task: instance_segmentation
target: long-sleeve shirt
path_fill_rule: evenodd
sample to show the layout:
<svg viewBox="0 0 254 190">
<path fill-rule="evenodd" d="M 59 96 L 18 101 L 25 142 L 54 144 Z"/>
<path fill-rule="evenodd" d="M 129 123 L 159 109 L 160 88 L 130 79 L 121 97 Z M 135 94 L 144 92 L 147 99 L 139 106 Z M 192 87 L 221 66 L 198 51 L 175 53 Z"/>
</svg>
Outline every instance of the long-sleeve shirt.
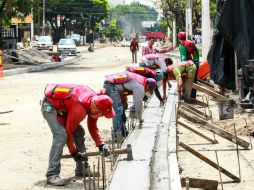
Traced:
<svg viewBox="0 0 254 190">
<path fill-rule="evenodd" d="M 139 120 L 143 119 L 142 118 L 142 114 L 143 104 L 142 105 L 143 98 L 145 93 L 144 86 L 137 81 L 138 80 L 132 79 L 126 83 L 122 84 L 116 84 L 116 86 L 119 90 L 120 93 L 124 91 L 124 88 L 132 92 L 133 92 L 133 106 L 135 107 L 135 111 Z"/>
<path fill-rule="evenodd" d="M 160 50 L 153 47 L 154 46 L 150 47 L 149 47 L 147 43 L 146 45 L 142 47 L 142 56 L 149 54 L 161 53 L 165 53 L 171 50 L 173 50 L 173 48 L 167 49 L 160 49 Z"/>
<path fill-rule="evenodd" d="M 162 72 L 166 72 L 166 63 L 161 59 L 163 58 L 159 57 L 154 59 L 148 59 L 148 58 L 144 56 L 142 57 L 142 61 L 145 65 L 146 63 L 146 66 L 151 67 L 153 67 L 154 63 L 155 65 L 159 65 L 158 66 Z"/>
</svg>

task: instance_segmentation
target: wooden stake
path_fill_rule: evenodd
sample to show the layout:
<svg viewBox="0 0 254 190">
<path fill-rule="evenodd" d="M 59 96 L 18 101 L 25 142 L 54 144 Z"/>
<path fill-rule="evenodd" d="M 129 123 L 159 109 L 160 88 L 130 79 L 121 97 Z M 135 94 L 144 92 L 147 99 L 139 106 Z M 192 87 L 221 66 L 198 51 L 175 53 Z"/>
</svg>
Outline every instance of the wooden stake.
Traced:
<svg viewBox="0 0 254 190">
<path fill-rule="evenodd" d="M 178 114 L 183 117 L 187 119 L 188 120 L 192 121 L 192 122 L 201 124 L 200 126 L 219 135 L 220 136 L 234 143 L 236 143 L 247 150 L 250 144 L 250 143 L 238 137 L 236 137 L 232 134 L 228 132 L 223 129 L 222 129 L 216 125 L 209 123 L 206 121 L 186 111 L 181 108 L 178 109 Z"/>
<path fill-rule="evenodd" d="M 192 109 L 184 105 L 182 105 L 181 108 L 186 111 L 193 114 L 194 115 L 203 119 L 203 120 L 207 120 L 206 117 L 203 116 L 203 113 L 202 115 L 196 112 Z"/>
<path fill-rule="evenodd" d="M 178 121 L 179 124 L 185 128 L 204 138 L 205 139 L 214 144 L 216 144 L 219 142 L 216 140 L 214 140 L 208 137 L 202 133 L 198 131 L 192 127 L 190 126 L 186 123 L 182 121 Z"/>
<path fill-rule="evenodd" d="M 212 180 L 203 179 L 193 178 L 189 178 L 189 187 L 192 188 L 198 188 L 210 190 L 217 190 L 218 185 L 218 181 Z M 185 187 L 186 185 L 186 178 L 181 178 L 181 183 L 182 187 Z"/>
<path fill-rule="evenodd" d="M 214 97 L 217 101 L 224 100 L 225 100 L 228 98 L 224 96 L 209 89 L 197 84 L 193 83 L 192 88 L 196 89 L 196 90 L 207 94 Z"/>
<path fill-rule="evenodd" d="M 182 142 L 179 143 L 180 146 L 194 155 L 205 162 L 211 166 L 216 169 L 220 169 L 221 172 L 232 179 L 236 182 L 240 182 L 240 179 L 228 171 L 217 164 L 203 155 L 198 152 Z"/>
</svg>

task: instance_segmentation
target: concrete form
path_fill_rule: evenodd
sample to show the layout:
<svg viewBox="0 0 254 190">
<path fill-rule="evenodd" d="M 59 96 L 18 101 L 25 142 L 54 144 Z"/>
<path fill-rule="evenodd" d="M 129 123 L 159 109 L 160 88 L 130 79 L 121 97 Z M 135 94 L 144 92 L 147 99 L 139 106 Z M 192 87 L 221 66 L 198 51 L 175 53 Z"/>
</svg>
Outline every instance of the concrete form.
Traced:
<svg viewBox="0 0 254 190">
<path fill-rule="evenodd" d="M 126 140 L 123 145 L 131 144 L 133 153 L 134 161 L 124 161 L 125 156 L 120 156 L 117 163 L 115 170 L 107 187 L 108 190 L 126 190 L 133 189 L 137 190 L 160 189 L 181 190 L 181 186 L 176 154 L 176 126 L 175 103 L 177 103 L 178 99 L 174 93 L 176 90 L 176 83 L 174 83 L 169 93 L 165 108 L 159 106 L 159 100 L 154 96 L 152 97 L 143 114 L 145 121 L 141 129 L 135 128 Z"/>
</svg>

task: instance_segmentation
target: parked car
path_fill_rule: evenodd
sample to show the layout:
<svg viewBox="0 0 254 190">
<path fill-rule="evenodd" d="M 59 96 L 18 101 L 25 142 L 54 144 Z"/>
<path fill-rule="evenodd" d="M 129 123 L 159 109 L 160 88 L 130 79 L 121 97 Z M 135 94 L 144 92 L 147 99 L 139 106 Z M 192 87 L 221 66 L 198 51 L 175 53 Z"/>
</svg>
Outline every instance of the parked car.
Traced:
<svg viewBox="0 0 254 190">
<path fill-rule="evenodd" d="M 72 34 L 71 36 L 71 40 L 72 39 L 75 41 L 76 45 L 80 45 L 81 40 L 81 36 L 78 34 Z"/>
<path fill-rule="evenodd" d="M 76 54 L 76 45 L 74 40 L 72 39 L 60 39 L 60 41 L 58 43 L 57 48 L 57 52 L 60 54 Z"/>
<path fill-rule="evenodd" d="M 129 41 L 124 40 L 120 42 L 120 45 L 123 47 L 130 47 L 131 42 Z"/>
<path fill-rule="evenodd" d="M 37 43 L 37 49 L 42 50 L 48 50 L 53 51 L 53 41 L 51 36 L 40 36 Z"/>
</svg>

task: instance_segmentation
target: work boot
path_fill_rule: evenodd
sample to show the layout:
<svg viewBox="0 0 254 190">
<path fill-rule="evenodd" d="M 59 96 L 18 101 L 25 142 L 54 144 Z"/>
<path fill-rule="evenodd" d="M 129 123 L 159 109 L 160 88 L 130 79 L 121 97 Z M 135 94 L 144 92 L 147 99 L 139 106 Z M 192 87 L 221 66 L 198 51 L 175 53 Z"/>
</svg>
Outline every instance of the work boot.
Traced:
<svg viewBox="0 0 254 190">
<path fill-rule="evenodd" d="M 52 177 L 48 177 L 47 180 L 47 184 L 53 185 L 56 186 L 65 186 L 65 184 L 64 180 L 63 180 L 58 176 L 50 176 Z"/>
<path fill-rule="evenodd" d="M 95 177 L 99 177 L 100 176 L 99 172 L 94 172 L 94 173 L 88 168 L 86 168 L 85 171 L 85 176 L 87 177 L 91 176 L 92 178 L 94 174 Z M 84 176 L 83 171 L 82 172 L 80 171 L 75 171 L 75 176 L 82 177 Z"/>
</svg>

